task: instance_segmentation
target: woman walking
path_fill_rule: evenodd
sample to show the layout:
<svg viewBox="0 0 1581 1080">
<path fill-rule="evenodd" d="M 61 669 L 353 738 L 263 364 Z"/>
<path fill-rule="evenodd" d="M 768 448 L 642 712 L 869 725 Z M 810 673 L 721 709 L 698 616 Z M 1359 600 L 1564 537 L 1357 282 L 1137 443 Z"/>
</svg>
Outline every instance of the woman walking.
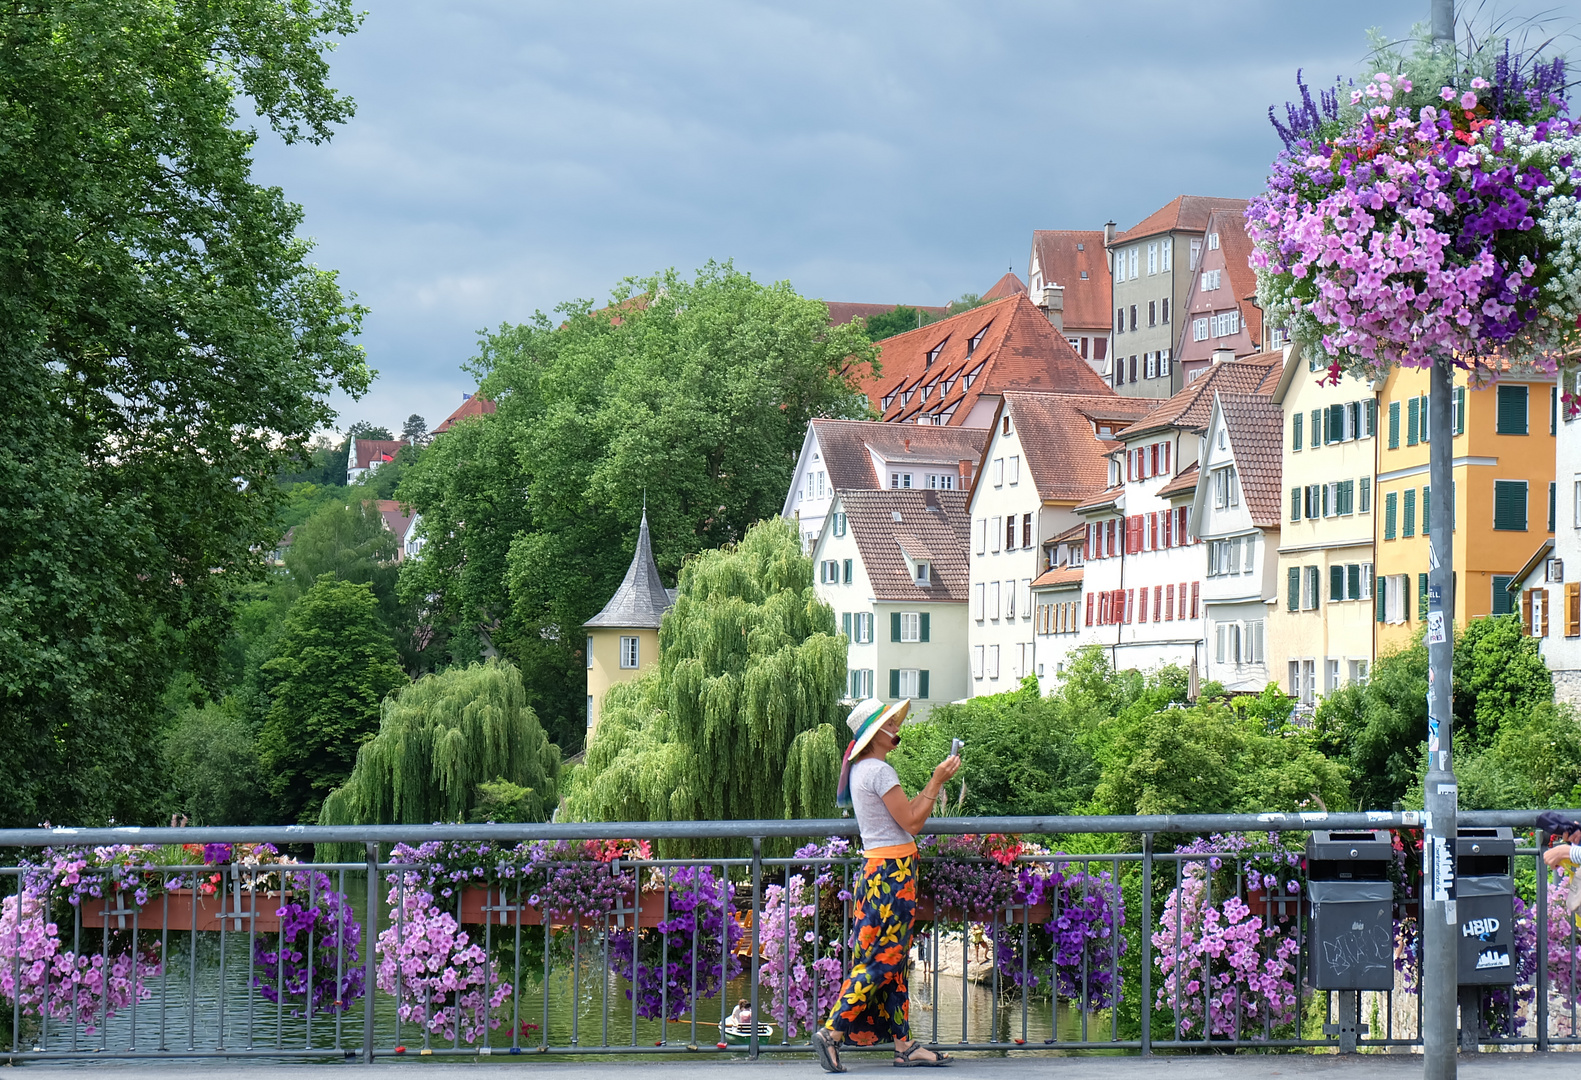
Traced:
<svg viewBox="0 0 1581 1080">
<path fill-rule="evenodd" d="M 854 736 L 845 753 L 837 803 L 855 810 L 865 861 L 855 892 L 852 924 L 856 939 L 850 970 L 827 1023 L 811 1036 L 824 1071 L 845 1072 L 838 1049 L 847 1040 L 861 1047 L 892 1040 L 895 1067 L 946 1066 L 954 1059 L 909 1039 L 907 972 L 916 892 L 916 834 L 921 832 L 945 784 L 959 768 L 960 758 L 951 755 L 936 767 L 929 782 L 915 798 L 908 798 L 886 756 L 900 744 L 900 728 L 909 709 L 909 698 L 886 709 L 881 701 L 869 698 L 856 706 L 847 720 Z"/>
</svg>

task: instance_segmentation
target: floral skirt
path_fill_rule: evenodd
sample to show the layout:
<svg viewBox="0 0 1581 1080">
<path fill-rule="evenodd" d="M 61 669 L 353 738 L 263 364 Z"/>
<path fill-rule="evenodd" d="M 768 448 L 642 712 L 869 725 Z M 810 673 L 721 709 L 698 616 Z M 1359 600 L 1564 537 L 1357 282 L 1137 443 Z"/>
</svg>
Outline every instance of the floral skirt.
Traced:
<svg viewBox="0 0 1581 1080">
<path fill-rule="evenodd" d="M 895 858 L 868 858 L 858 883 L 853 911 L 855 940 L 851 967 L 826 1026 L 856 1045 L 865 1046 L 909 1037 L 906 973 L 916 898 L 916 854 Z"/>
</svg>

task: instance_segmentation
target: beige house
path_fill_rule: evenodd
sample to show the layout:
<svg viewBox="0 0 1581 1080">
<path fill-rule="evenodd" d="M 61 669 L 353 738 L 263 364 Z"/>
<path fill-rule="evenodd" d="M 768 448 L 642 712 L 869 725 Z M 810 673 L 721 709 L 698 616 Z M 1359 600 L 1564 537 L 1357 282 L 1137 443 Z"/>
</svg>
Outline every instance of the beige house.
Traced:
<svg viewBox="0 0 1581 1080">
<path fill-rule="evenodd" d="M 658 632 L 664 612 L 674 603 L 674 591 L 665 589 L 652 553 L 649 527 L 644 510 L 633 560 L 618 590 L 601 612 L 586 622 L 586 645 L 588 738 L 592 736 L 604 694 L 611 686 L 637 678 L 657 662 L 659 650 Z"/>
<path fill-rule="evenodd" d="M 1372 385 L 1345 375 L 1337 385 L 1326 384 L 1327 365 L 1287 346 L 1283 374 L 1273 397 L 1282 414 L 1282 511 L 1274 598 L 1268 609 L 1268 664 L 1271 675 L 1305 707 L 1346 682 L 1365 679 L 1375 656 L 1374 489 L 1379 447 L 1377 399 Z"/>
<path fill-rule="evenodd" d="M 912 698 L 911 717 L 925 719 L 935 704 L 967 697 L 967 494 L 960 491 L 925 489 L 845 490 L 836 493 L 813 550 L 817 596 L 831 606 L 848 641 L 847 695 L 852 701 L 875 696 L 888 702 Z"/>
</svg>

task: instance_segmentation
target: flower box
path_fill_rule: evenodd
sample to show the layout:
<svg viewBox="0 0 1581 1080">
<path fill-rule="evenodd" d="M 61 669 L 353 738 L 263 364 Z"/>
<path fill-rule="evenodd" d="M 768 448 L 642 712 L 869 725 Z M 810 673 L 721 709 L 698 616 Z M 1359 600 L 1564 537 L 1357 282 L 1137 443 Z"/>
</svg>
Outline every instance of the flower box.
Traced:
<svg viewBox="0 0 1581 1080">
<path fill-rule="evenodd" d="M 1000 925 L 1020 925 L 1024 918 L 1031 925 L 1036 926 L 1049 920 L 1052 915 L 1051 905 L 1042 902 L 1027 908 L 1020 906 L 1002 908 L 997 913 Z M 934 903 L 931 898 L 919 898 L 915 905 L 914 914 L 914 922 L 933 922 L 940 917 L 935 911 Z M 961 915 L 957 912 L 947 910 L 942 913 L 942 918 L 947 921 L 960 921 Z M 985 916 L 979 919 L 974 917 L 971 921 L 989 921 L 989 917 Z"/>
<path fill-rule="evenodd" d="M 1248 886 L 1244 901 L 1251 910 L 1252 914 L 1262 918 L 1264 926 L 1278 925 L 1283 922 L 1298 919 L 1304 902 L 1305 893 L 1291 894 L 1275 891 L 1271 893 L 1258 886 Z"/>
<path fill-rule="evenodd" d="M 519 899 L 515 886 L 503 889 L 468 887 L 461 890 L 458 921 L 463 924 L 487 924 L 514 927 L 519 919 L 522 926 L 541 926 L 544 921 L 542 911 L 528 904 L 526 895 Z M 628 898 L 607 916 L 585 916 L 574 921 L 563 914 L 553 916 L 552 926 L 568 927 L 575 921 L 583 928 L 603 927 L 606 920 L 613 929 L 628 928 L 633 913 Z M 664 919 L 664 895 L 661 889 L 641 892 L 636 913 L 638 926 L 645 928 L 657 927 Z M 452 901 L 445 901 L 444 910 L 454 910 Z"/>
<path fill-rule="evenodd" d="M 139 909 L 124 892 L 112 897 L 85 901 L 81 906 L 82 926 L 89 928 L 131 929 L 135 922 L 138 930 L 212 931 L 274 933 L 280 930 L 279 908 L 289 899 L 290 893 L 235 891 L 194 896 L 192 889 L 171 889 L 165 895 L 153 897 Z"/>
</svg>

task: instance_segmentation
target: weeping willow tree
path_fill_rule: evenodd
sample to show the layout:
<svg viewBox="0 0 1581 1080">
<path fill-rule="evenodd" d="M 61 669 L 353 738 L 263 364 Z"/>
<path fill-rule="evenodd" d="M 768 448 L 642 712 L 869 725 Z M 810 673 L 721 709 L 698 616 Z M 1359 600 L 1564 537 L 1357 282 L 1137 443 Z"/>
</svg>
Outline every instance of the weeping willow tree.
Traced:
<svg viewBox="0 0 1581 1080">
<path fill-rule="evenodd" d="M 498 781 L 514 785 L 512 804 L 521 820 L 544 821 L 556 806 L 560 760 L 558 748 L 549 741 L 527 699 L 520 672 L 508 662 L 490 661 L 423 677 L 385 701 L 378 732 L 359 749 L 351 777 L 325 799 L 319 824 L 425 824 L 441 821 L 463 821 Z"/>
<path fill-rule="evenodd" d="M 682 567 L 677 600 L 660 627 L 660 663 L 642 678 L 613 687 L 606 696 L 584 763 L 571 777 L 567 808 L 573 818 L 596 821 L 761 819 L 832 815 L 845 708 L 839 702 L 845 681 L 846 641 L 836 628 L 833 611 L 815 595 L 811 561 L 802 554 L 799 538 L 789 522 L 777 518 L 755 525 L 737 546 L 702 553 Z"/>
</svg>

